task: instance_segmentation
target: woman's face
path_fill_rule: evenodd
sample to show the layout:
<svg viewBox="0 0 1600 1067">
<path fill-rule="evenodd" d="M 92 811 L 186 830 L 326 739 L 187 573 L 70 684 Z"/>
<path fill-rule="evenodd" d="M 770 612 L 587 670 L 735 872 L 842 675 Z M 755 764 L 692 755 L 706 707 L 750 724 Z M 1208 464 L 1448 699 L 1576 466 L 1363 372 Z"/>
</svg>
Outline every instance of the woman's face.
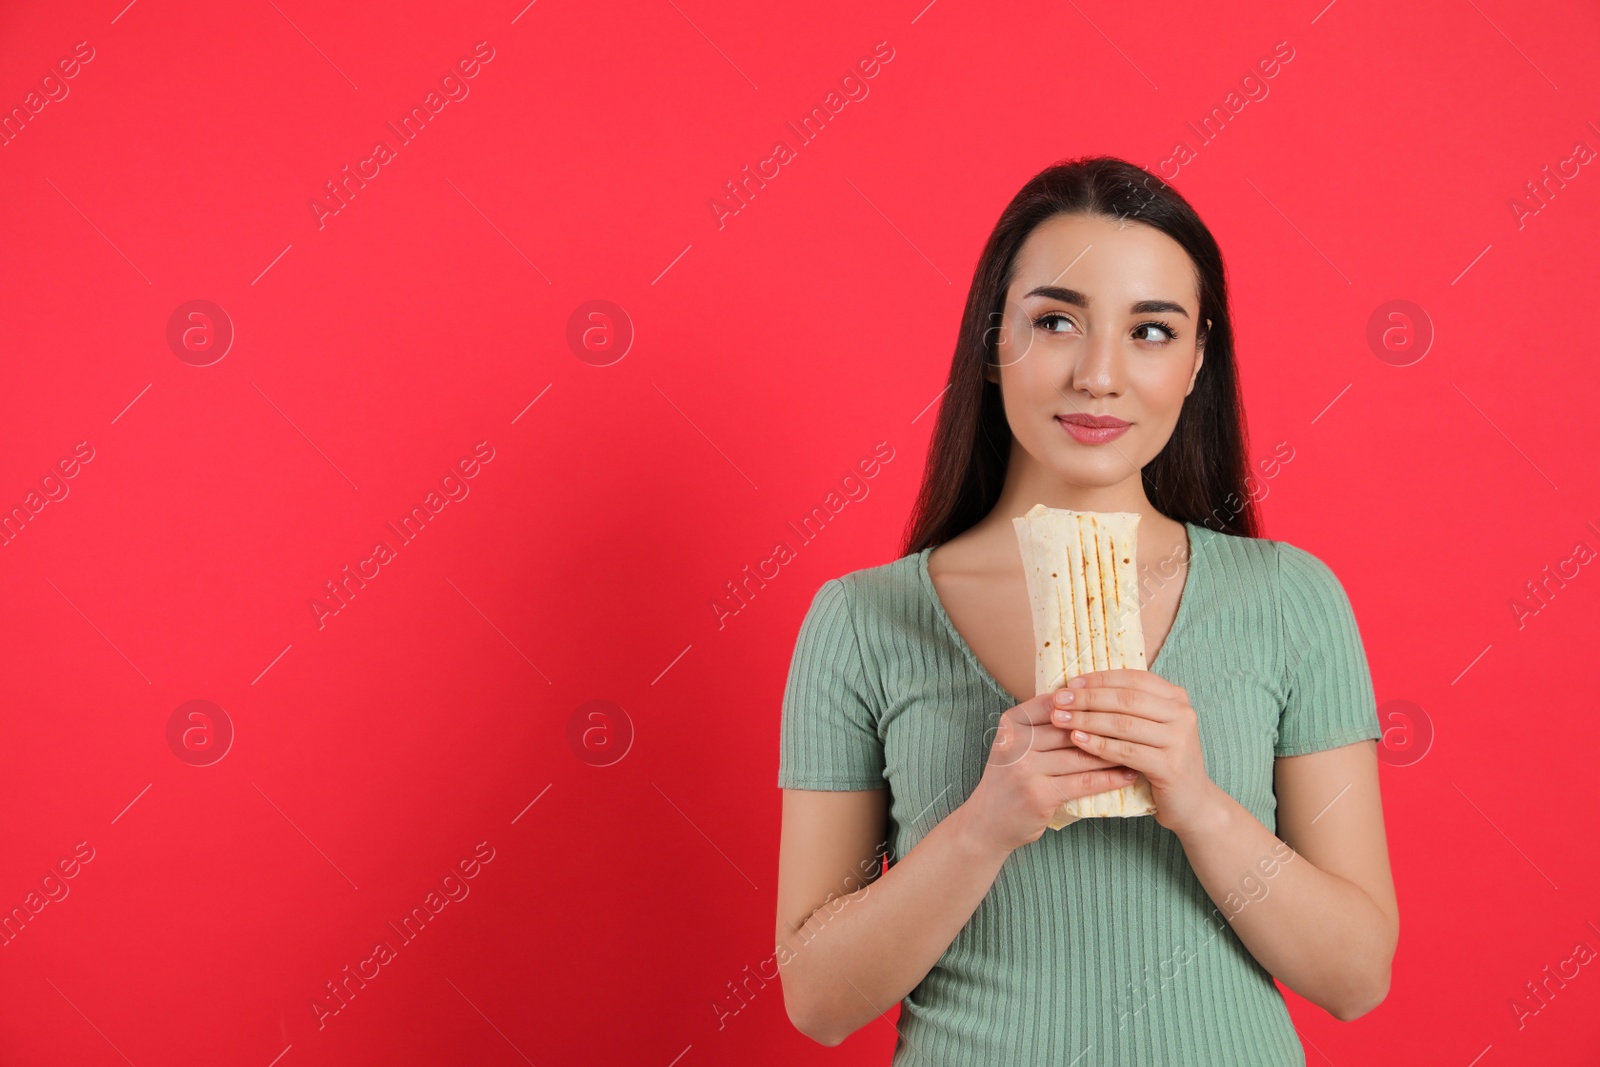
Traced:
<svg viewBox="0 0 1600 1067">
<path fill-rule="evenodd" d="M 1199 311 L 1195 269 L 1184 249 L 1167 235 L 1143 223 L 1082 215 L 1059 215 L 1037 226 L 1019 251 L 996 338 L 997 364 L 986 367 L 986 377 L 1000 384 L 1006 416 L 1022 455 L 1013 449 L 1013 462 L 1030 459 L 1052 477 L 1077 486 L 1110 487 L 1134 476 L 1166 445 L 1201 366 L 1202 354 L 1196 343 Z M 1127 426 L 1107 431 L 1073 424 L 1090 416 L 1109 416 Z"/>
</svg>

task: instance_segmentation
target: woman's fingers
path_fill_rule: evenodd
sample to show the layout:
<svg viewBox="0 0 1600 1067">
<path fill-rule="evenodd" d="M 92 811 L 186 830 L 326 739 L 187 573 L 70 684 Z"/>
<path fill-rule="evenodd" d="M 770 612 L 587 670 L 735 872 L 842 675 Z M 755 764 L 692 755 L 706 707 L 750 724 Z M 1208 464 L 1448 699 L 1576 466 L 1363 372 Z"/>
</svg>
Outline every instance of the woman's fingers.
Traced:
<svg viewBox="0 0 1600 1067">
<path fill-rule="evenodd" d="M 1172 697 L 1182 692 L 1182 688 L 1151 671 L 1131 668 L 1116 668 L 1085 673 L 1068 680 L 1067 687 L 1072 689 L 1106 687 L 1120 687 L 1144 690 L 1160 695 Z"/>
<path fill-rule="evenodd" d="M 1006 712 L 1018 725 L 1018 739 L 1025 750 L 1046 751 L 1075 747 L 1114 759 L 1122 747 L 1113 744 L 1114 751 L 1105 753 L 1106 742 L 1122 742 L 1160 748 L 1171 723 L 1176 718 L 1170 698 L 1148 690 L 1094 687 L 1062 690 L 1040 695 Z M 1061 694 L 1071 693 L 1072 699 L 1066 707 L 1060 704 Z M 1086 742 L 1078 739 L 1080 732 L 1088 735 Z M 1107 672 L 1109 674 L 1147 672 Z"/>
<path fill-rule="evenodd" d="M 1052 752 L 1063 750 L 1077 753 L 1082 759 L 1099 762 L 1086 763 L 1083 769 L 1109 765 L 1108 761 L 1100 759 L 1071 738 L 1069 730 L 1047 725 L 1042 726 L 1022 726 L 1017 736 L 1021 742 L 1021 750 L 1036 752 Z"/>
<path fill-rule="evenodd" d="M 1050 722 L 1051 713 L 1056 705 L 1052 702 L 1055 694 L 1062 691 L 1058 690 L 1053 692 L 1046 692 L 1035 696 L 1009 709 L 1005 714 L 1022 724 L 1045 725 Z"/>
<path fill-rule="evenodd" d="M 1051 720 L 1059 726 L 1064 722 L 1063 713 L 1070 713 L 1074 716 L 1081 711 L 1095 711 L 1116 712 L 1156 722 L 1168 722 L 1176 718 L 1177 704 L 1172 696 L 1147 689 L 1120 687 L 1092 687 L 1060 690 L 1052 697 L 1053 710 Z"/>
<path fill-rule="evenodd" d="M 1073 730 L 1071 736 L 1073 743 L 1091 753 L 1150 774 L 1152 768 L 1161 765 L 1165 757 L 1163 749 L 1116 737 L 1108 737 Z"/>
<path fill-rule="evenodd" d="M 1073 743 L 1099 754 L 1101 749 L 1085 744 L 1080 735 L 1087 735 L 1090 741 L 1120 741 L 1152 747 L 1161 747 L 1171 731 L 1170 726 L 1123 712 L 1093 711 L 1074 711 L 1069 719 L 1056 724 Z"/>
<path fill-rule="evenodd" d="M 1131 784 L 1135 779 L 1127 777 L 1126 769 L 1120 767 L 1052 776 L 1049 780 L 1052 789 L 1058 792 L 1062 801 L 1112 791 Z"/>
<path fill-rule="evenodd" d="M 1001 718 L 1010 720 L 1006 746 L 1008 753 L 1007 761 L 1011 762 L 1030 751 L 1048 751 L 1077 747 L 1068 735 L 1068 731 L 1059 728 L 1063 723 L 1052 723 L 1053 695 L 1047 692 L 1015 706 L 1003 713 Z"/>
<path fill-rule="evenodd" d="M 1075 746 L 1070 746 L 1057 750 L 1039 750 L 1031 754 L 1043 773 L 1058 776 L 1115 768 L 1120 771 L 1124 767 L 1112 761 Z"/>
</svg>

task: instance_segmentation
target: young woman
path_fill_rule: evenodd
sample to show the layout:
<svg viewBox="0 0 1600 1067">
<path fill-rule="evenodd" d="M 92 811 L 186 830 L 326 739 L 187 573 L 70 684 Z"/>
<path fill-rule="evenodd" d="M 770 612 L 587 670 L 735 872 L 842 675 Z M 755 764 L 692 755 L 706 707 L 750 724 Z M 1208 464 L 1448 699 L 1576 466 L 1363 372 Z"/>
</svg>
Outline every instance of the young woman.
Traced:
<svg viewBox="0 0 1600 1067">
<path fill-rule="evenodd" d="M 787 1011 L 802 1033 L 831 1046 L 901 1002 L 895 1065 L 1289 1065 L 1305 1059 L 1275 979 L 1343 1021 L 1360 1017 L 1385 999 L 1398 929 L 1372 742 L 1381 736 L 1370 675 L 1352 608 L 1335 574 L 1312 553 L 1257 535 L 1221 252 L 1189 204 L 1151 173 L 1104 156 L 1054 165 L 1028 182 L 1003 213 L 978 262 L 903 557 L 823 583 L 800 629 L 783 704 L 779 784 L 784 790 L 776 942 Z M 1149 670 L 1098 670 L 1034 697 L 1031 613 L 1012 519 L 1038 503 L 1062 509 L 1139 512 L 1137 562 Z M 1157 815 L 1084 819 L 1053 832 L 1045 826 L 1062 800 L 1119 789 L 1137 771 L 1149 778 Z"/>
</svg>

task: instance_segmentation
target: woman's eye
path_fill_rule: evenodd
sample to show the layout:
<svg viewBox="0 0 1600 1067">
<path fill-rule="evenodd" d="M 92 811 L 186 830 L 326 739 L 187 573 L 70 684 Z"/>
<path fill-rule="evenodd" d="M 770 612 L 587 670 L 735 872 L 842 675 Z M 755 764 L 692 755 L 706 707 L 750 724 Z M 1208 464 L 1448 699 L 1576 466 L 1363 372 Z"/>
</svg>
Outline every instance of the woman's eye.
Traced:
<svg viewBox="0 0 1600 1067">
<path fill-rule="evenodd" d="M 1048 332 L 1066 332 L 1061 328 L 1056 328 L 1054 324 L 1071 325 L 1071 320 L 1061 313 L 1047 313 L 1034 320 L 1035 328 L 1043 328 Z"/>
<path fill-rule="evenodd" d="M 1177 335 L 1171 328 L 1160 322 L 1147 322 L 1135 327 L 1135 334 L 1147 330 L 1159 331 L 1159 336 L 1152 335 L 1141 338 L 1155 343 L 1165 343 L 1175 339 Z"/>
</svg>

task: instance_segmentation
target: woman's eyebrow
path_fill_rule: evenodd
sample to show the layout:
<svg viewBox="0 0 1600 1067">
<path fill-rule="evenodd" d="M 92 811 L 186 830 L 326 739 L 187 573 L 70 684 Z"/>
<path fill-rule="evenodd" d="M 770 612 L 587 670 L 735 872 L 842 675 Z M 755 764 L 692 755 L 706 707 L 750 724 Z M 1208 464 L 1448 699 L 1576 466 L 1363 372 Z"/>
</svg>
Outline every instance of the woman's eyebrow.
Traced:
<svg viewBox="0 0 1600 1067">
<path fill-rule="evenodd" d="M 1076 290 L 1057 286 L 1039 286 L 1026 293 L 1023 297 L 1041 296 L 1087 309 L 1090 304 L 1088 297 Z M 1129 309 L 1132 314 L 1161 313 L 1174 313 L 1188 317 L 1187 311 L 1179 304 L 1163 300 L 1142 300 L 1134 303 Z"/>
</svg>

